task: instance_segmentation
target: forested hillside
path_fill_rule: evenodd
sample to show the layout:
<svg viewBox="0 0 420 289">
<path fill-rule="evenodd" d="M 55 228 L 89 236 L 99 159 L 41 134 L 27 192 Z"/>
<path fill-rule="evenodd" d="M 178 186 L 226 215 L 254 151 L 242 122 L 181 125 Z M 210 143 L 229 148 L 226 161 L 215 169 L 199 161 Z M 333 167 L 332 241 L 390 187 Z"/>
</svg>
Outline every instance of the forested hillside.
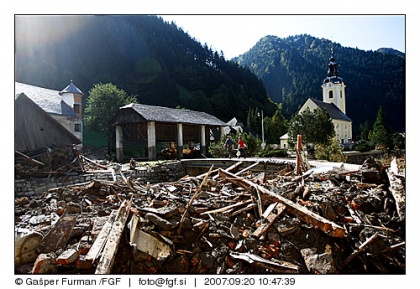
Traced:
<svg viewBox="0 0 420 289">
<path fill-rule="evenodd" d="M 267 115 L 273 115 L 277 107 L 268 97 L 262 82 L 251 72 L 230 61 L 226 61 L 220 53 L 198 42 L 174 24 L 164 22 L 160 17 L 143 15 L 95 16 L 84 15 L 76 16 L 16 16 L 16 81 L 52 89 L 62 90 L 72 80 L 87 95 L 95 83 L 112 83 L 129 94 L 137 96 L 138 103 L 177 107 L 181 107 L 208 112 L 226 121 L 234 117 L 245 120 L 250 107 L 264 109 Z"/>
<path fill-rule="evenodd" d="M 141 15 L 94 16 L 90 15 L 70 16 L 52 16 L 16 16 L 15 37 L 15 77 L 16 81 L 58 90 L 63 89 L 71 80 L 88 96 L 89 90 L 97 83 L 112 83 L 129 94 L 137 97 L 139 103 L 186 108 L 208 112 L 226 121 L 234 117 L 246 122 L 249 111 L 264 110 L 264 116 L 271 117 L 277 109 L 276 102 L 281 103 L 283 115 L 288 119 L 295 113 L 308 97 L 321 99 L 321 84 L 327 73 L 327 64 L 333 47 L 335 57 L 339 65 L 339 72 L 346 85 L 347 115 L 353 120 L 354 136 L 357 137 L 359 126 L 367 121 L 372 125 L 381 104 L 392 129 L 396 131 L 405 131 L 405 54 L 386 47 L 375 52 L 343 47 L 339 44 L 307 35 L 291 36 L 283 39 L 275 36 L 266 36 L 245 54 L 227 61 L 222 54 L 195 40 L 174 24 L 165 22 L 160 17 Z"/>
<path fill-rule="evenodd" d="M 308 97 L 322 99 L 321 84 L 327 73 L 327 67 L 332 47 L 335 58 L 339 65 L 339 73 L 346 85 L 347 114 L 353 121 L 353 127 L 356 133 L 360 125 L 368 121 L 372 126 L 380 105 L 384 109 L 389 125 L 396 131 L 405 131 L 405 54 L 395 50 L 384 48 L 374 52 L 344 47 L 325 39 L 320 39 L 307 35 L 296 35 L 284 39 L 274 36 L 268 36 L 263 38 L 246 53 L 232 60 L 243 66 L 247 67 L 263 80 L 268 94 L 273 100 L 282 104 L 284 115 L 288 118 L 300 108 Z"/>
</svg>

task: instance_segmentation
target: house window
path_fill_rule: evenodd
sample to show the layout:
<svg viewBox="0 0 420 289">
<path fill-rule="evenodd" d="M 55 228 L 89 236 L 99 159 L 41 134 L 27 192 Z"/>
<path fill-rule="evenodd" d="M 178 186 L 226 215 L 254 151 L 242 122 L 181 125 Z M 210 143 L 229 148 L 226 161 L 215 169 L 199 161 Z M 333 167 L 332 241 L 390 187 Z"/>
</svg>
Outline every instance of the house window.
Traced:
<svg viewBox="0 0 420 289">
<path fill-rule="evenodd" d="M 331 89 L 329 92 L 329 98 L 333 98 L 333 92 Z"/>
<path fill-rule="evenodd" d="M 81 108 L 80 104 L 74 104 L 73 109 L 74 110 L 76 114 L 80 114 L 81 112 L 80 106 Z"/>
<path fill-rule="evenodd" d="M 76 123 L 74 127 L 74 131 L 77 132 L 81 132 L 81 124 Z"/>
</svg>

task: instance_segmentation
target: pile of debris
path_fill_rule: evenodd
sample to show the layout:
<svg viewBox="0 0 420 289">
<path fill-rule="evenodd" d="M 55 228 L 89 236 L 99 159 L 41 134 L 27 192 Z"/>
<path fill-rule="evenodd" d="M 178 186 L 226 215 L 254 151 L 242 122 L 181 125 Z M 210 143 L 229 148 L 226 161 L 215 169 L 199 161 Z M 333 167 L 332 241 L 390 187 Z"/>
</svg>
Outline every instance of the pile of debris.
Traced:
<svg viewBox="0 0 420 289">
<path fill-rule="evenodd" d="M 286 163 L 277 173 L 251 172 L 253 165 L 244 168 L 244 162 L 239 161 L 227 169 L 212 169 L 198 177 L 186 176 L 175 182 L 151 184 L 122 177 L 113 182 L 100 180 L 52 189 L 40 196 L 15 199 L 15 222 L 16 232 L 15 273 L 103 274 L 204 273 L 208 274 L 297 273 L 325 274 L 342 273 L 405 273 L 405 176 L 369 158 L 358 171 L 348 171 L 338 168 L 320 170 L 313 168 L 300 175 L 296 174 L 292 165 Z"/>
</svg>

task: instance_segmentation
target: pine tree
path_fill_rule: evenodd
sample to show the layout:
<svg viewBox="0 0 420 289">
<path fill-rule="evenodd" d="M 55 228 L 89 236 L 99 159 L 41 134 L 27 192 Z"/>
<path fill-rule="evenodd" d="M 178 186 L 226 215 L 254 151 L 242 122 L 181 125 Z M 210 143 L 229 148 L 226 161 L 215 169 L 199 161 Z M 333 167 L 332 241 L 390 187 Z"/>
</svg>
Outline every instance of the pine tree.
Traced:
<svg viewBox="0 0 420 289">
<path fill-rule="evenodd" d="M 386 151 L 390 149 L 392 144 L 392 139 L 391 135 L 392 135 L 391 131 L 386 121 L 386 116 L 382 107 L 383 106 L 380 106 L 374 123 L 373 128 L 369 135 L 369 140 L 373 142 L 377 147 L 384 151 Z"/>
</svg>

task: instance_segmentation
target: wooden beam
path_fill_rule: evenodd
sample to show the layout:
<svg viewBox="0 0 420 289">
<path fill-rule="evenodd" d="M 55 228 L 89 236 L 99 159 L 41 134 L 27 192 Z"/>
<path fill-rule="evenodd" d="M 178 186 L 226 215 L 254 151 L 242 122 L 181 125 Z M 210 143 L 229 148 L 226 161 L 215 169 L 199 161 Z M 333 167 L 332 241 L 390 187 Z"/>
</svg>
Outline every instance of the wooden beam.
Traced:
<svg viewBox="0 0 420 289">
<path fill-rule="evenodd" d="M 109 216 L 107 221 L 106 222 L 103 226 L 99 234 L 95 240 L 93 244 L 85 258 L 85 260 L 91 261 L 93 263 L 98 258 L 104 247 L 108 237 L 110 231 L 115 220 L 117 214 L 117 210 L 113 210 Z"/>
<path fill-rule="evenodd" d="M 125 226 L 130 210 L 131 205 L 131 201 L 124 200 L 121 205 L 119 209 L 114 223 L 113 224 L 111 229 L 101 257 L 98 264 L 95 274 L 110 274 L 112 269 L 112 268 L 118 248 Z"/>
<path fill-rule="evenodd" d="M 298 204 L 290 200 L 272 192 L 269 190 L 248 180 L 239 178 L 235 175 L 225 171 L 221 169 L 219 172 L 219 175 L 235 184 L 245 188 L 250 191 L 253 189 L 257 189 L 258 191 L 262 193 L 262 198 L 271 202 L 276 201 L 285 204 L 287 212 L 297 217 L 301 220 L 308 223 L 313 225 L 317 228 L 333 237 L 345 237 L 346 233 L 344 228 L 334 223 L 329 220 L 322 217 L 309 210 L 305 207 Z"/>
<path fill-rule="evenodd" d="M 267 217 L 266 218 L 267 222 L 262 223 L 252 234 L 252 236 L 259 238 L 260 236 L 266 232 L 269 228 L 278 218 L 281 214 L 286 208 L 286 206 L 285 205 L 281 203 L 276 203 L 277 213 L 269 213 Z"/>
</svg>

